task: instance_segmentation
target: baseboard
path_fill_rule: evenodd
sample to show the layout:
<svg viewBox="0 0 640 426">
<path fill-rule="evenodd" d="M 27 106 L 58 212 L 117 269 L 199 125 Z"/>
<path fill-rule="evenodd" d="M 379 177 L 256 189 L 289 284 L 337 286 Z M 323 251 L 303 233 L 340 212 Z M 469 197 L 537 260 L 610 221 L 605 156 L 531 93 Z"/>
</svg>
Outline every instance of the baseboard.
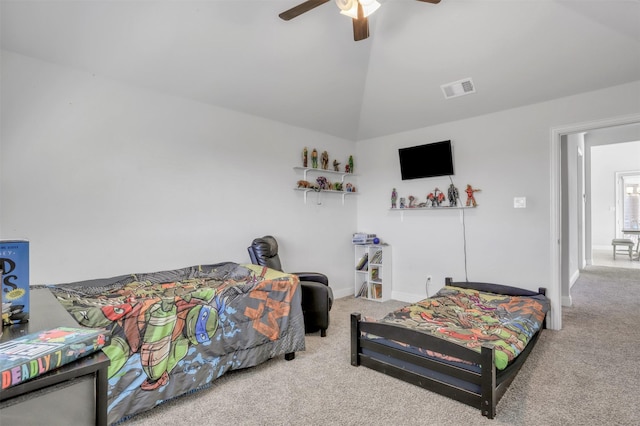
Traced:
<svg viewBox="0 0 640 426">
<path fill-rule="evenodd" d="M 392 299 L 404 302 L 410 303 L 414 303 L 424 299 L 427 298 L 427 295 L 422 295 L 411 293 L 400 292 L 396 291 L 392 291 Z"/>
<path fill-rule="evenodd" d="M 334 299 L 335 299 L 352 296 L 353 298 L 354 294 L 353 289 L 348 288 L 344 289 L 336 289 L 332 288 L 334 297 Z"/>
<path fill-rule="evenodd" d="M 575 283 L 579 277 L 580 275 L 580 271 L 578 270 L 577 269 L 571 277 L 569 283 L 569 288 L 571 288 Z"/>
</svg>

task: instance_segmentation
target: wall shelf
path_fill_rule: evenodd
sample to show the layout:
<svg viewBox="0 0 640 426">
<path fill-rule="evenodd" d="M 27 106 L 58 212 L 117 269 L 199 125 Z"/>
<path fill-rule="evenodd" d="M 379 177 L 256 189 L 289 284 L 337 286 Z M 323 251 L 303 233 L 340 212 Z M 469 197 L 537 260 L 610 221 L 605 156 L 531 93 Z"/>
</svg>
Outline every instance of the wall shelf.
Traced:
<svg viewBox="0 0 640 426">
<path fill-rule="evenodd" d="M 311 192 L 316 193 L 320 193 L 341 194 L 342 196 L 342 202 L 344 205 L 345 199 L 345 197 L 350 196 L 357 195 L 360 193 L 356 192 L 339 191 L 333 190 L 320 190 L 318 191 L 313 189 L 307 188 L 293 188 L 294 190 L 299 191 L 303 191 L 304 193 L 304 201 L 306 205 L 307 199 L 307 193 Z"/>
<path fill-rule="evenodd" d="M 460 211 L 468 209 L 473 209 L 478 206 L 456 206 L 452 207 L 446 206 L 440 206 L 438 207 L 424 207 L 402 208 L 390 208 L 389 211 L 399 211 L 401 214 L 401 222 L 404 218 L 404 212 L 409 211 L 437 211 L 454 210 L 458 210 Z"/>
<path fill-rule="evenodd" d="M 292 167 L 295 171 L 303 173 L 303 180 L 307 181 L 307 174 L 310 173 L 316 174 L 319 176 L 323 175 L 330 176 L 340 176 L 340 182 L 344 185 L 346 176 L 356 176 L 355 174 L 351 173 L 320 169 L 319 168 L 297 167 Z M 307 195 L 309 192 L 320 193 L 341 194 L 342 203 L 344 206 L 346 196 L 358 195 L 360 193 L 356 192 L 329 190 L 318 190 L 311 188 L 292 188 L 295 190 L 304 192 L 304 203 L 307 204 Z"/>
<path fill-rule="evenodd" d="M 476 206 L 456 206 L 452 207 L 448 206 L 441 206 L 437 207 L 424 207 L 402 208 L 391 208 L 388 210 L 395 211 L 399 211 L 403 212 L 405 211 L 426 210 L 430 210 L 434 211 L 439 210 L 453 210 L 472 209 L 478 207 Z"/>
<path fill-rule="evenodd" d="M 326 174 L 336 176 L 341 176 L 341 182 L 345 183 L 344 182 L 345 176 L 356 176 L 355 174 L 351 173 L 335 171 L 331 170 L 327 170 L 316 168 L 294 167 L 294 170 L 303 172 L 303 180 L 307 180 L 307 173 L 312 172 L 320 174 Z M 338 190 L 334 192 L 339 192 Z"/>
</svg>

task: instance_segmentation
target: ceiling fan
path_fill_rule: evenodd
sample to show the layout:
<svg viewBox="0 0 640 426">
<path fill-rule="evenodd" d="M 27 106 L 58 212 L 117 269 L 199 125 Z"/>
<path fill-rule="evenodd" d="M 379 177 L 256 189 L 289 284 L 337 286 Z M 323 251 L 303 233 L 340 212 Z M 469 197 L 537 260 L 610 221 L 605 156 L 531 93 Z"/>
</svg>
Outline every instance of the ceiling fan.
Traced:
<svg viewBox="0 0 640 426">
<path fill-rule="evenodd" d="M 335 0 L 341 11 L 340 13 L 351 17 L 353 22 L 354 40 L 357 41 L 365 39 L 369 37 L 368 16 L 380 7 L 380 3 L 375 0 Z M 280 18 L 286 21 L 290 20 L 319 6 L 331 0 L 308 0 L 300 4 L 279 14 Z M 419 1 L 436 4 L 441 0 L 416 0 Z"/>
</svg>

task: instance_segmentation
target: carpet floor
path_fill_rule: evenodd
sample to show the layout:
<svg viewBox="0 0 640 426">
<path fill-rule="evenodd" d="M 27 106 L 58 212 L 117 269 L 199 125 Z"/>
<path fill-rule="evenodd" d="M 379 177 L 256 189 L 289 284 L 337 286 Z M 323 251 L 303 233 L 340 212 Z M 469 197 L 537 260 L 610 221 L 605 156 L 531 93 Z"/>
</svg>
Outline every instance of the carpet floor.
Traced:
<svg viewBox="0 0 640 426">
<path fill-rule="evenodd" d="M 328 335 L 322 339 L 318 333 L 306 336 L 306 351 L 297 353 L 295 360 L 274 359 L 256 367 L 227 374 L 216 381 L 211 388 L 173 400 L 128 421 L 124 425 L 232 424 L 241 425 L 380 425 L 393 424 L 436 425 L 639 425 L 640 421 L 635 410 L 640 389 L 640 309 L 640 270 L 590 266 L 583 271 L 572 289 L 573 307 L 563 307 L 563 329 L 559 331 L 545 330 L 529 358 L 497 406 L 497 417 L 492 420 L 482 417 L 479 410 L 363 367 L 351 367 L 349 354 L 349 320 L 351 311 L 378 318 L 404 304 L 396 301 L 380 303 L 349 297 L 335 300 Z"/>
</svg>

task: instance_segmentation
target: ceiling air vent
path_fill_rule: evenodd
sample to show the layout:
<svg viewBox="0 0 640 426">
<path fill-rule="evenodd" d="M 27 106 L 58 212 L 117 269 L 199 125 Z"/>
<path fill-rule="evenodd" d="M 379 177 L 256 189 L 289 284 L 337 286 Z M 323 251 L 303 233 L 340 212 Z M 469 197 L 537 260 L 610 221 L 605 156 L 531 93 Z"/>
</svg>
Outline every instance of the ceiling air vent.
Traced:
<svg viewBox="0 0 640 426">
<path fill-rule="evenodd" d="M 446 99 L 448 99 L 468 94 L 475 93 L 475 88 L 471 78 L 465 79 L 443 85 L 440 85 Z"/>
</svg>

